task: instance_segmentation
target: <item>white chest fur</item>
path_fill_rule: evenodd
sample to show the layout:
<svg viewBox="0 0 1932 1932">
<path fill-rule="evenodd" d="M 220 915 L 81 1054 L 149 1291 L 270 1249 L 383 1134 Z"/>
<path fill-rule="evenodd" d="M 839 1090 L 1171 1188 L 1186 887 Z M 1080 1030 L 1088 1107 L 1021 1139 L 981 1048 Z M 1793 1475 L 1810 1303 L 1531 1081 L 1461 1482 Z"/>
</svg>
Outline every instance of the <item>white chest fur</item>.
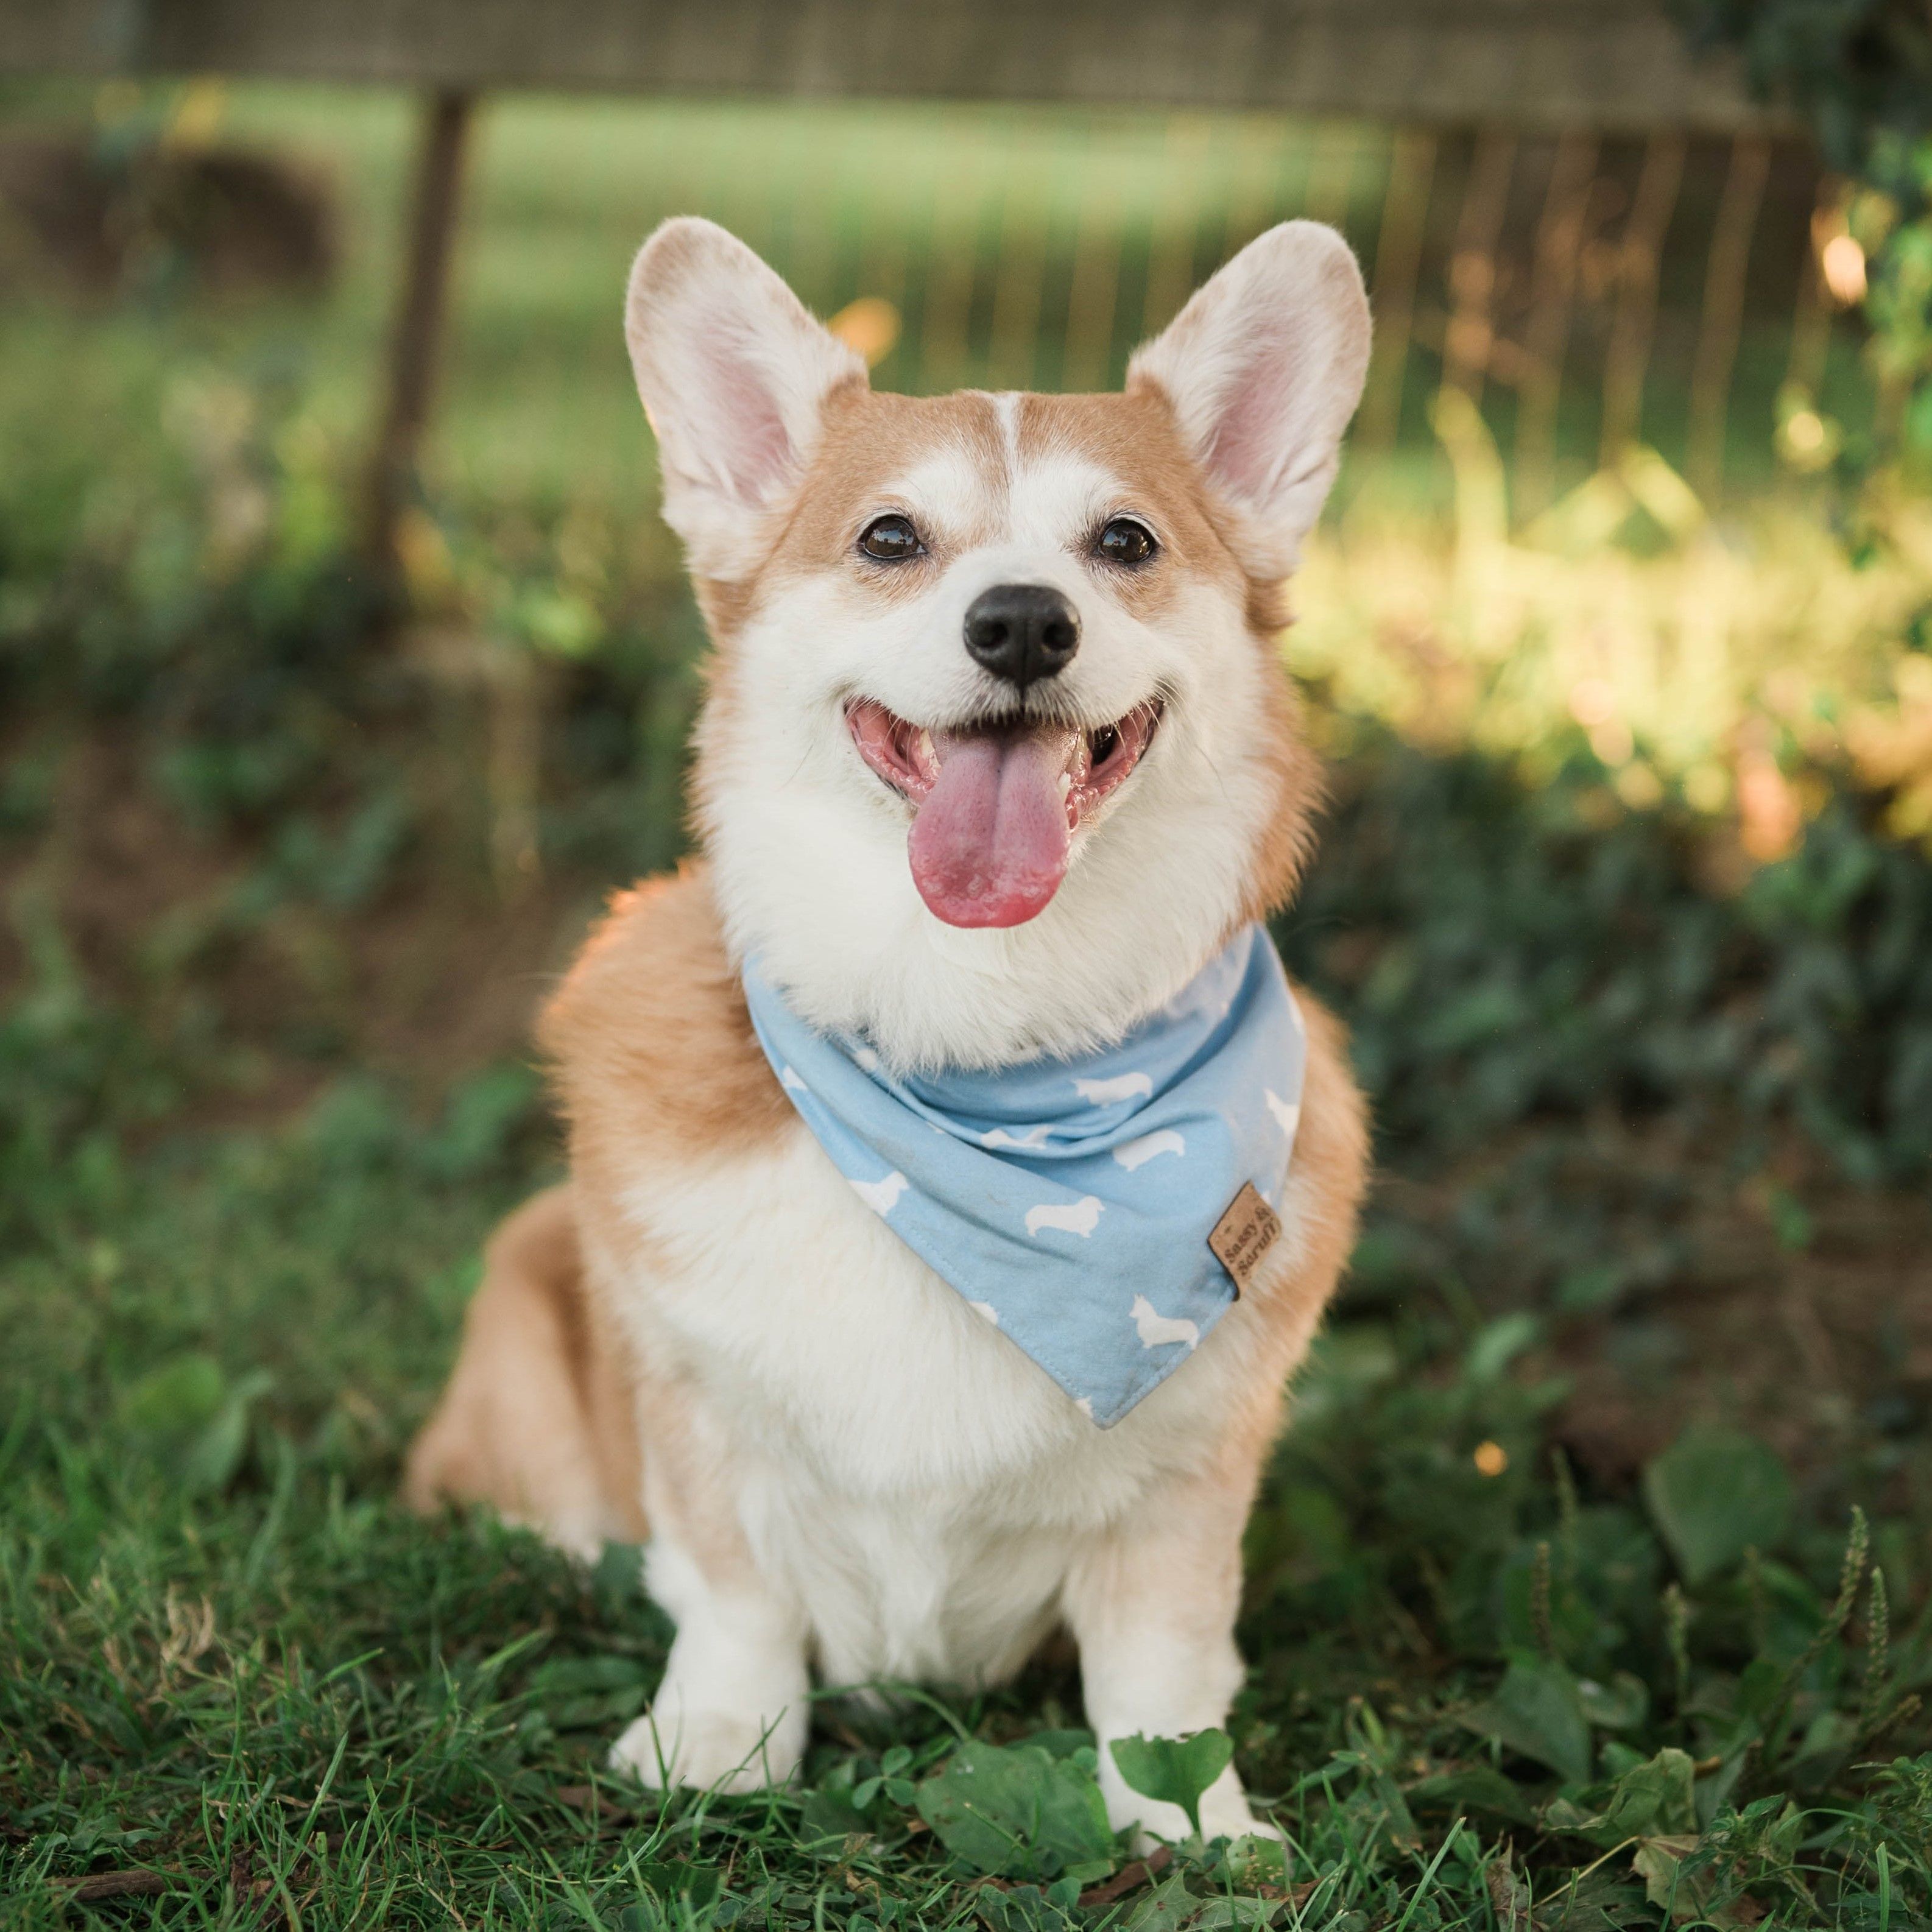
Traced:
<svg viewBox="0 0 1932 1932">
<path fill-rule="evenodd" d="M 760 1570 L 794 1592 L 831 1682 L 886 1676 L 981 1681 L 1016 1666 L 1052 1617 L 1061 1578 L 1082 1548 L 1125 1517 L 1165 1475 L 1188 1468 L 1214 1432 L 1205 1425 L 1256 1343 L 1255 1325 L 1238 1306 L 1178 1372 L 1111 1430 L 1098 1430 L 1040 1369 L 920 1260 L 856 1196 L 801 1124 L 754 1156 L 637 1173 L 623 1202 L 651 1258 L 614 1282 L 617 1307 L 640 1350 L 677 1362 L 741 1454 L 734 1504 Z"/>
</svg>

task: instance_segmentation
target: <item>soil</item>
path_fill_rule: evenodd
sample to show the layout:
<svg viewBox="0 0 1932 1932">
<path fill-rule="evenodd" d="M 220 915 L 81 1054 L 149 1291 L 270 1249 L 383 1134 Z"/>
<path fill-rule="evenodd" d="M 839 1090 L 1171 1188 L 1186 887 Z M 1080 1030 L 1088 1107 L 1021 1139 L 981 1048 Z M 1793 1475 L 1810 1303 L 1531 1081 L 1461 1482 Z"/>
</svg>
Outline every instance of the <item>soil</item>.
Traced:
<svg viewBox="0 0 1932 1932">
<path fill-rule="evenodd" d="M 292 893 L 259 914 L 247 909 L 264 872 L 262 842 L 244 830 L 213 832 L 155 803 L 130 743 L 96 733 L 67 752 L 39 836 L 0 840 L 0 900 L 15 916 L 0 926 L 0 1007 L 16 998 L 31 968 L 32 919 L 50 914 L 90 993 L 164 1029 L 190 1000 L 219 1015 L 214 1034 L 246 1070 L 238 1085 L 221 1082 L 195 1107 L 196 1125 L 270 1125 L 296 1112 L 347 1066 L 376 1072 L 428 1100 L 480 1064 L 527 1056 L 535 1010 L 597 914 L 604 893 L 586 878 L 534 875 L 504 896 L 480 872 L 417 859 L 368 905 L 344 913 Z"/>
</svg>

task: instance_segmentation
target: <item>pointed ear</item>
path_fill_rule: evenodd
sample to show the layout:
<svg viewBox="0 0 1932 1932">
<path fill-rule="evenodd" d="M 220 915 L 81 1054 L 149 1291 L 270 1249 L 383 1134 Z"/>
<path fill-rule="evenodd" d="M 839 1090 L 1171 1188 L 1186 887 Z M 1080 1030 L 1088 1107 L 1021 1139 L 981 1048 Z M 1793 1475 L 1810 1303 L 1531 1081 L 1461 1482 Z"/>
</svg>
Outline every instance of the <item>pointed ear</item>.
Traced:
<svg viewBox="0 0 1932 1932">
<path fill-rule="evenodd" d="M 1129 366 L 1128 389 L 1156 387 L 1171 403 L 1183 436 L 1225 507 L 1234 513 L 1234 540 L 1244 566 L 1258 578 L 1278 580 L 1294 568 L 1302 540 L 1317 517 L 1337 470 L 1340 438 L 1360 396 L 1369 359 L 1370 321 L 1361 275 L 1348 244 L 1332 227 L 1297 220 L 1279 225 L 1252 241 L 1196 292 L 1165 332 L 1138 350 Z"/>
<path fill-rule="evenodd" d="M 626 298 L 626 335 L 638 386 L 660 448 L 664 518 L 684 541 L 694 574 L 729 581 L 756 567 L 759 530 L 766 514 L 784 502 L 802 477 L 820 435 L 823 404 L 836 388 L 867 382 L 865 362 L 814 320 L 778 276 L 736 238 L 706 220 L 685 217 L 663 223 L 645 243 L 632 268 Z"/>
</svg>

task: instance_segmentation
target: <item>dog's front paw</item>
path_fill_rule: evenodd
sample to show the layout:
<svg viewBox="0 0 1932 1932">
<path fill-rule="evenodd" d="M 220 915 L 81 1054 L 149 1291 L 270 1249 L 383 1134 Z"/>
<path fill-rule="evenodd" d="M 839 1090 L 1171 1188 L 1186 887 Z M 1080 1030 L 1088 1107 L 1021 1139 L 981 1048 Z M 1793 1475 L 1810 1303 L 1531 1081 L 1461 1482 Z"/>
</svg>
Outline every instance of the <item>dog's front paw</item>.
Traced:
<svg viewBox="0 0 1932 1932">
<path fill-rule="evenodd" d="M 1191 1834 L 1192 1826 L 1180 1806 L 1150 1799 L 1129 1788 L 1112 1762 L 1110 1752 L 1102 1757 L 1101 1780 L 1111 1827 L 1116 1831 L 1132 1826 L 1136 1853 L 1144 1856 L 1159 1840 L 1176 1844 Z M 1252 1836 L 1280 1839 L 1278 1828 L 1255 1817 L 1235 1771 L 1229 1766 L 1202 1794 L 1198 1806 L 1203 1838 L 1207 1840 Z"/>
<path fill-rule="evenodd" d="M 1246 1835 L 1280 1840 L 1283 1834 L 1275 1825 L 1256 1817 L 1239 1780 L 1230 1768 L 1201 1798 L 1199 1809 L 1204 1838 L 1210 1841 L 1220 1837 L 1234 1840 Z"/>
<path fill-rule="evenodd" d="M 806 1720 L 802 1707 L 795 1718 L 789 1708 L 770 1720 L 718 1710 L 688 1709 L 650 1712 L 630 1725 L 611 1750 L 610 1768 L 634 1775 L 649 1789 L 676 1786 L 741 1794 L 787 1781 L 799 1770 L 806 1740 Z"/>
</svg>

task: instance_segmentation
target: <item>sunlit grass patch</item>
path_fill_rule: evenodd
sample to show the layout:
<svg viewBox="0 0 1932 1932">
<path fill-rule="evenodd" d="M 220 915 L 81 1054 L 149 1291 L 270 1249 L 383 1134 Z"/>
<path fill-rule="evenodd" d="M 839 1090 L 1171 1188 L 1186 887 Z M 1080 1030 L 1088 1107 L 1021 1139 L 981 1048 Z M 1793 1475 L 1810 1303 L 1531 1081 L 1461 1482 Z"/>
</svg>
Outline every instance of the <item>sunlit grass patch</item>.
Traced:
<svg viewBox="0 0 1932 1932">
<path fill-rule="evenodd" d="M 1827 795 L 1822 775 L 1838 770 L 1892 794 L 1886 822 L 1901 837 L 1932 831 L 1932 515 L 1922 504 L 1895 504 L 1870 542 L 1856 548 L 1808 501 L 1766 498 L 1714 520 L 1655 452 L 1636 448 L 1523 530 L 1510 525 L 1504 470 L 1486 433 L 1460 398 L 1446 392 L 1438 410 L 1455 478 L 1453 514 L 1436 514 L 1362 478 L 1352 502 L 1311 542 L 1285 648 L 1291 668 L 1317 688 L 1322 710 L 1374 720 L 1418 744 L 1440 749 L 1468 748 L 1512 763 L 1533 785 L 1587 751 L 1624 806 L 1647 808 L 1671 793 L 1701 816 L 1733 818 L 1747 854 L 1760 861 L 1784 856 Z"/>
</svg>

